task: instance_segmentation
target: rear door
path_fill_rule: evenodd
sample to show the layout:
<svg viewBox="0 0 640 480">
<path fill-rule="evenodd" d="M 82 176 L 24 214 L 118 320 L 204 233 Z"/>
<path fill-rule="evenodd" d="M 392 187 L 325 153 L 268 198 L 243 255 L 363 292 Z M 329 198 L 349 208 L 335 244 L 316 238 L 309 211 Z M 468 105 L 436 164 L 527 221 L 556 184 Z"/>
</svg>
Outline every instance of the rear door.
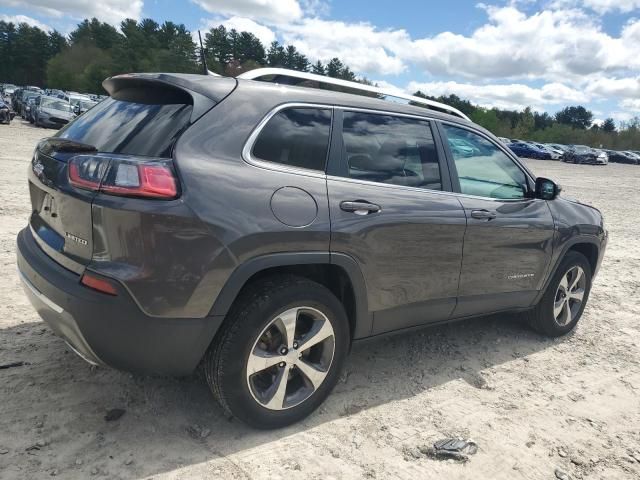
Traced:
<svg viewBox="0 0 640 480">
<path fill-rule="evenodd" d="M 451 187 L 446 165 L 443 161 L 442 149 L 429 121 L 400 115 L 336 109 L 335 117 L 336 141 L 332 146 L 332 161 L 327 182 L 331 220 L 331 251 L 347 254 L 356 259 L 363 273 L 367 289 L 369 311 L 373 313 L 372 334 L 448 319 L 455 305 L 461 262 L 463 239 L 466 221 L 463 209 L 455 196 L 444 192 Z"/>
<path fill-rule="evenodd" d="M 531 197 L 531 179 L 521 166 L 487 136 L 477 131 L 459 126 L 445 123 L 441 127 L 451 162 L 452 182 L 466 213 L 468 224 L 464 240 L 464 252 L 460 282 L 458 304 L 454 313 L 455 318 L 529 306 L 540 288 L 551 257 L 554 222 L 546 201 Z M 447 145 L 459 143 L 462 139 L 475 147 L 472 154 L 462 155 Z"/>
</svg>

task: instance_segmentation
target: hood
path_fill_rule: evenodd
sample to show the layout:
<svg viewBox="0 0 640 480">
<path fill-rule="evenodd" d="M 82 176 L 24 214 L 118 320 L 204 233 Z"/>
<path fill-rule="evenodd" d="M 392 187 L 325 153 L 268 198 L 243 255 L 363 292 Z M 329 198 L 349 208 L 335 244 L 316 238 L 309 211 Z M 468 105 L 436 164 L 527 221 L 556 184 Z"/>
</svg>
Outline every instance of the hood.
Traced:
<svg viewBox="0 0 640 480">
<path fill-rule="evenodd" d="M 561 197 L 557 197 L 562 201 L 565 201 L 571 204 L 589 208 L 600 214 L 601 214 L 601 211 L 597 208 L 589 204 L 585 203 L 578 199 L 570 197 L 563 196 L 559 196 Z"/>
<path fill-rule="evenodd" d="M 60 110 L 50 108 L 46 107 L 41 107 L 41 111 L 51 116 L 60 117 L 58 118 L 66 119 L 70 119 L 74 117 L 74 114 L 71 112 L 67 112 Z"/>
</svg>

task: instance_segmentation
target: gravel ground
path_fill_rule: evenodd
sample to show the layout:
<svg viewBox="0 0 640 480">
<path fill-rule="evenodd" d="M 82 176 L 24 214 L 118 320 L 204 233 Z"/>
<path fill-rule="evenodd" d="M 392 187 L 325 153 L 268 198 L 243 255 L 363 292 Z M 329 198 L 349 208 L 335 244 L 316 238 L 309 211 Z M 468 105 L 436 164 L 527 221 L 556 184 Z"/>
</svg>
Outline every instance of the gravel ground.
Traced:
<svg viewBox="0 0 640 480">
<path fill-rule="evenodd" d="M 533 170 L 561 182 L 565 193 L 602 209 L 611 238 L 602 269 L 593 287 L 590 302 L 575 333 L 553 341 L 537 335 L 508 315 L 478 319 L 379 340 L 354 348 L 338 387 L 323 406 L 307 420 L 280 431 L 259 432 L 224 417 L 199 374 L 184 379 L 139 377 L 105 368 L 92 368 L 68 350 L 64 342 L 52 334 L 30 307 L 21 289 L 15 267 L 15 236 L 26 224 L 30 211 L 26 172 L 36 140 L 52 133 L 17 119 L 9 126 L 0 125 L 0 365 L 24 360 L 24 366 L 0 370 L 0 479 L 63 478 L 232 478 L 273 479 L 377 478 L 550 479 L 559 478 L 640 479 L 640 220 L 640 167 L 612 164 L 605 167 L 569 165 L 550 161 L 530 161 Z M 474 439 L 479 451 L 465 463 L 429 459 L 422 448 L 447 435 Z M 126 411 L 118 420 L 105 422 L 105 414 L 116 407 Z"/>
</svg>

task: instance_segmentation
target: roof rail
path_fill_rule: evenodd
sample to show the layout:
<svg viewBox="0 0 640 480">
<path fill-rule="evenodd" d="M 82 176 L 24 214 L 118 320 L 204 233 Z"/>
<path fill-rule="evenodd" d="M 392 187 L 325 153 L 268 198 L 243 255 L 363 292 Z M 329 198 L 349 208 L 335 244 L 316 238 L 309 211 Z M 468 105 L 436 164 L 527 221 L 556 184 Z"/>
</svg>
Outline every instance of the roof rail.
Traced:
<svg viewBox="0 0 640 480">
<path fill-rule="evenodd" d="M 359 91 L 376 93 L 385 97 L 393 97 L 409 101 L 427 107 L 437 109 L 462 118 L 466 120 L 470 120 L 466 115 L 459 110 L 455 108 L 442 103 L 420 97 L 405 94 L 398 91 L 341 79 L 310 73 L 281 68 L 259 68 L 240 74 L 237 78 L 253 80 L 268 76 L 276 76 L 293 78 L 303 80 L 311 80 L 326 84 L 344 87 Z"/>
</svg>

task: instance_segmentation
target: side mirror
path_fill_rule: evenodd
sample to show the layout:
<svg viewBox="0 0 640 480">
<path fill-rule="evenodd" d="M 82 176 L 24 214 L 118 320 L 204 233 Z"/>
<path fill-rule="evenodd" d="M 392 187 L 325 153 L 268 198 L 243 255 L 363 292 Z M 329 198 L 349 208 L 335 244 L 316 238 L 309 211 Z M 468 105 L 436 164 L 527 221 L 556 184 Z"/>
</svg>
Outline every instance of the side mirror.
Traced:
<svg viewBox="0 0 640 480">
<path fill-rule="evenodd" d="M 551 180 L 543 177 L 537 177 L 535 184 L 535 197 L 540 199 L 547 200 L 553 200 L 558 196 L 561 191 L 561 187 Z"/>
</svg>

